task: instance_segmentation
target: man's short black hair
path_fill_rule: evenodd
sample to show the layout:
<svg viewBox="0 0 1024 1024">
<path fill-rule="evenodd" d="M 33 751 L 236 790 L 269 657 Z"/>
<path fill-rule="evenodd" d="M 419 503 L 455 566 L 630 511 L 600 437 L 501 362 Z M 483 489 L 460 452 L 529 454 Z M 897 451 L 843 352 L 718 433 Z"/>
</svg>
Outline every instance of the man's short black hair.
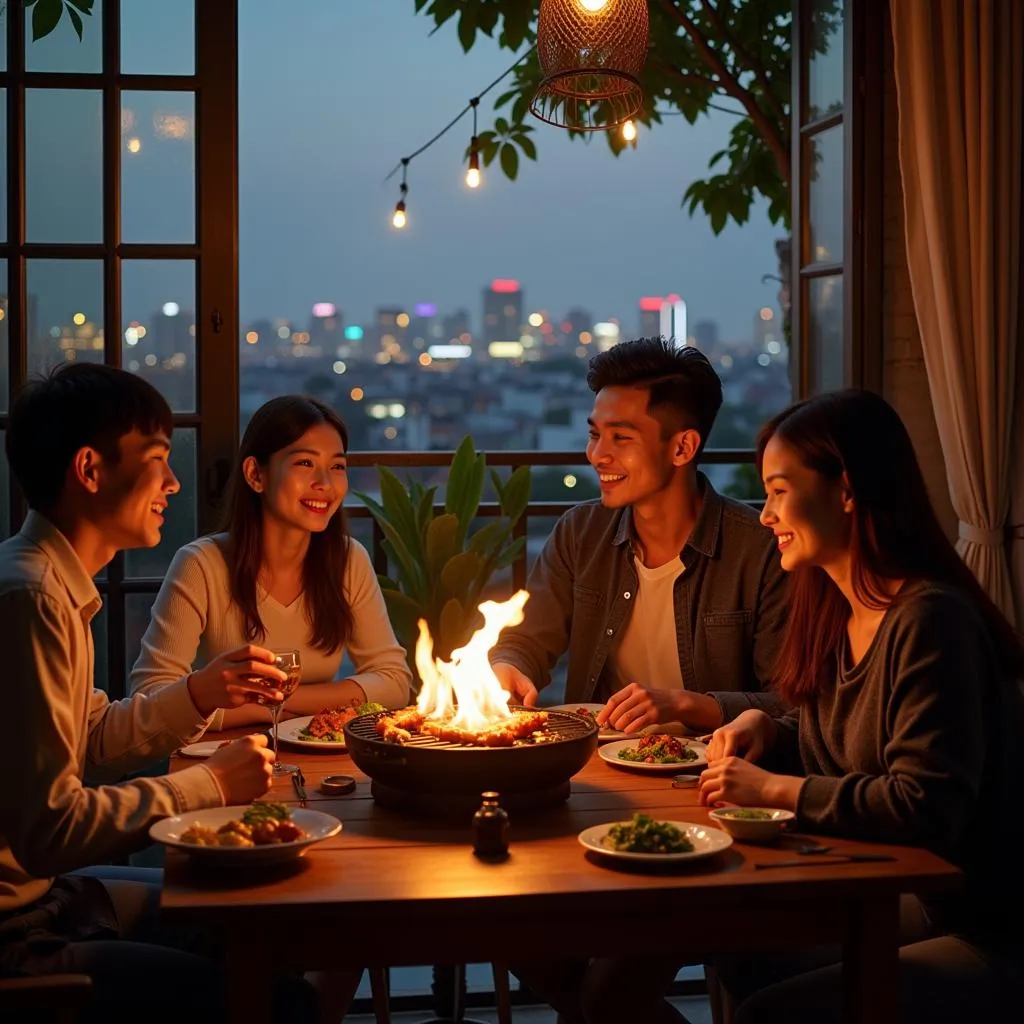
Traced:
<svg viewBox="0 0 1024 1024">
<path fill-rule="evenodd" d="M 609 386 L 643 387 L 649 390 L 648 412 L 661 422 L 664 437 L 683 429 L 695 429 L 701 437 L 699 452 L 704 448 L 723 400 L 721 381 L 705 355 L 693 346 L 679 346 L 663 337 L 649 337 L 622 342 L 590 359 L 587 377 L 588 386 L 595 394 Z"/>
<path fill-rule="evenodd" d="M 62 364 L 43 377 L 30 381 L 22 388 L 12 404 L 6 438 L 6 451 L 9 464 L 31 508 L 44 512 L 58 503 L 74 453 L 85 447 L 95 448 L 106 461 L 116 464 L 120 456 L 120 439 L 135 429 L 146 435 L 162 432 L 170 439 L 173 428 L 173 417 L 165 398 L 149 383 L 137 375 L 110 366 L 74 362 Z"/>
</svg>

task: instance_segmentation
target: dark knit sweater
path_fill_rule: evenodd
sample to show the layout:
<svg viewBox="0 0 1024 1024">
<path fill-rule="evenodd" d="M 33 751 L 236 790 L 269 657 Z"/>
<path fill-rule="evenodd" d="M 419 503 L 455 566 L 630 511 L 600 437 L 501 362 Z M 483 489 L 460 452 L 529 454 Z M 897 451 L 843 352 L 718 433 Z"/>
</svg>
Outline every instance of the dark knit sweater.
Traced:
<svg viewBox="0 0 1024 1024">
<path fill-rule="evenodd" d="M 969 596 L 952 587 L 932 584 L 908 584 L 888 610 L 868 650 L 857 665 L 851 667 L 845 641 L 839 653 L 834 685 L 824 688 L 799 715 L 799 754 L 806 777 L 796 808 L 800 825 L 809 830 L 859 839 L 925 847 L 963 868 L 966 886 L 960 895 L 930 904 L 936 922 L 949 930 L 1003 932 L 1013 924 L 1007 910 L 1019 901 L 1024 850 L 1024 709 L 1019 686 L 1002 678 L 984 622 Z M 796 728 L 780 728 L 779 744 L 796 741 Z"/>
</svg>

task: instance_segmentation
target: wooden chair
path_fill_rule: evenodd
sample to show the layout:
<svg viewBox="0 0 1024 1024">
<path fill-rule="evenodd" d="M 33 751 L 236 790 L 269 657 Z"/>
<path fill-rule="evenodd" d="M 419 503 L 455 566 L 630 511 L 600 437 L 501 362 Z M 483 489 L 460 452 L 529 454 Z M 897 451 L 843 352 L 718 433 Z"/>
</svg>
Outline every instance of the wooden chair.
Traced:
<svg viewBox="0 0 1024 1024">
<path fill-rule="evenodd" d="M 90 976 L 75 974 L 58 974 L 38 977 L 0 980 L 0 1020 L 17 1019 L 12 1016 L 19 1012 L 26 1019 L 37 1020 L 45 1013 L 57 1024 L 74 1024 L 81 1010 L 92 997 L 92 982 Z"/>
</svg>

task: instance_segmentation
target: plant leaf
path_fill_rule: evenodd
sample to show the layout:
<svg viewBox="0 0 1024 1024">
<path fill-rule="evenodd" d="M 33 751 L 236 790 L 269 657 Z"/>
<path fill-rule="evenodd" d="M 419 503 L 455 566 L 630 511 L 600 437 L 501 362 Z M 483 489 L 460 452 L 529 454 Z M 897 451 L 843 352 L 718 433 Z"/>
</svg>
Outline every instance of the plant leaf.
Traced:
<svg viewBox="0 0 1024 1024">
<path fill-rule="evenodd" d="M 416 514 L 405 485 L 388 467 L 379 466 L 378 471 L 380 483 L 381 501 L 386 516 L 401 536 L 405 545 L 413 555 L 420 555 L 420 540 Z"/>
<path fill-rule="evenodd" d="M 81 42 L 83 38 L 83 25 L 81 17 L 77 11 L 70 7 L 68 7 L 67 12 L 80 41 Z"/>
<path fill-rule="evenodd" d="M 462 9 L 458 24 L 457 35 L 465 53 L 472 48 L 475 41 L 477 28 L 477 11 L 473 5 L 466 5 Z"/>
<path fill-rule="evenodd" d="M 463 644 L 468 637 L 469 632 L 466 613 L 458 599 L 450 598 L 443 606 L 439 617 L 437 634 L 435 634 L 434 655 L 444 660 L 448 660 L 452 651 Z"/>
<path fill-rule="evenodd" d="M 476 458 L 475 448 L 471 437 L 467 435 L 459 445 L 450 464 L 445 496 L 445 511 L 449 513 L 456 513 L 461 500 L 460 496 L 468 483 L 472 465 Z"/>
<path fill-rule="evenodd" d="M 474 534 L 470 541 L 469 550 L 478 554 L 485 558 L 490 559 L 510 535 L 510 528 L 506 521 L 497 520 L 484 526 Z"/>
<path fill-rule="evenodd" d="M 492 468 L 489 472 L 491 483 L 500 504 L 504 503 L 503 502 L 504 483 L 496 470 Z"/>
<path fill-rule="evenodd" d="M 428 525 L 426 541 L 426 558 L 427 584 L 431 591 L 432 599 L 436 596 L 442 570 L 456 552 L 457 548 L 456 543 L 459 530 L 459 521 L 457 515 L 445 514 L 433 519 Z"/>
<path fill-rule="evenodd" d="M 400 642 L 408 649 L 414 645 L 417 632 L 417 623 L 424 613 L 419 604 L 406 594 L 396 589 L 381 589 L 390 621 Z"/>
<path fill-rule="evenodd" d="M 74 7 L 86 15 L 91 15 L 95 0 L 65 0 L 66 4 Z"/>
<path fill-rule="evenodd" d="M 523 551 L 526 545 L 527 537 L 518 537 L 497 557 L 495 564 L 495 568 L 505 568 L 512 565 Z"/>
<path fill-rule="evenodd" d="M 516 468 L 505 484 L 504 493 L 501 499 L 501 505 L 504 515 L 508 517 L 510 525 L 514 525 L 522 515 L 528 504 L 532 487 L 532 479 L 530 467 L 524 465 Z"/>
<path fill-rule="evenodd" d="M 454 597 L 465 605 L 467 596 L 484 569 L 484 560 L 475 552 L 470 550 L 457 553 L 443 567 L 440 578 L 442 597 L 446 600 Z"/>
<path fill-rule="evenodd" d="M 422 545 L 426 545 L 426 531 L 434 513 L 434 498 L 437 490 L 437 486 L 431 486 L 422 493 L 416 513 L 417 525 Z"/>
<path fill-rule="evenodd" d="M 64 10 L 63 0 L 38 0 L 33 9 L 32 20 L 32 37 L 33 43 L 50 34 L 56 27 L 60 20 Z"/>
<path fill-rule="evenodd" d="M 360 492 L 353 492 L 369 510 L 384 534 L 387 544 L 390 544 L 389 555 L 401 571 L 407 586 L 414 597 L 421 601 L 425 601 L 423 579 L 419 564 L 413 558 L 400 535 L 395 529 L 382 506 L 367 494 Z"/>
<path fill-rule="evenodd" d="M 505 143 L 502 147 L 500 153 L 500 165 L 503 172 L 510 180 L 514 181 L 517 178 L 519 161 L 518 152 L 512 143 Z"/>
</svg>

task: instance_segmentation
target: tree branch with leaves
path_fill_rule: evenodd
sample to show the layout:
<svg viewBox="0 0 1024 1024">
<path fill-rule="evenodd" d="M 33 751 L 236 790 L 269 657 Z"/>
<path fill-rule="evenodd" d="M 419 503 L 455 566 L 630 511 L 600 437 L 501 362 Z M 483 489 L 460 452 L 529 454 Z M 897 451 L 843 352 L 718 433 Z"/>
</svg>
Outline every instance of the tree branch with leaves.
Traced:
<svg viewBox="0 0 1024 1024">
<path fill-rule="evenodd" d="M 84 26 L 83 17 L 90 17 L 96 0 L 24 0 L 24 7 L 31 10 L 32 41 L 34 42 L 52 33 L 66 13 L 80 41 L 83 39 Z"/>
<path fill-rule="evenodd" d="M 646 101 L 636 120 L 650 128 L 679 115 L 692 124 L 713 109 L 736 114 L 726 147 L 710 157 L 707 176 L 686 183 L 681 202 L 691 215 L 702 209 L 716 234 L 730 222 L 745 224 L 757 196 L 765 198 L 770 222 L 789 227 L 789 193 L 792 175 L 790 106 L 792 45 L 792 0 L 652 0 L 650 11 L 650 55 L 640 78 Z M 453 21 L 463 49 L 468 52 L 483 35 L 496 40 L 501 47 L 516 52 L 535 42 L 539 0 L 414 0 L 416 12 L 434 21 L 432 34 Z M 486 166 L 497 158 L 504 173 L 514 180 L 520 169 L 519 153 L 531 160 L 537 159 L 536 135 L 527 120 L 530 100 L 542 77 L 535 50 L 516 70 L 512 86 L 495 100 L 495 130 L 481 134 L 481 155 Z M 821 26 L 841 17 L 839 0 L 833 0 L 816 17 Z M 629 145 L 617 130 L 603 133 L 616 156 Z M 720 106 L 722 97 L 738 105 L 738 109 Z M 827 41 L 827 30 L 816 36 Z"/>
</svg>

